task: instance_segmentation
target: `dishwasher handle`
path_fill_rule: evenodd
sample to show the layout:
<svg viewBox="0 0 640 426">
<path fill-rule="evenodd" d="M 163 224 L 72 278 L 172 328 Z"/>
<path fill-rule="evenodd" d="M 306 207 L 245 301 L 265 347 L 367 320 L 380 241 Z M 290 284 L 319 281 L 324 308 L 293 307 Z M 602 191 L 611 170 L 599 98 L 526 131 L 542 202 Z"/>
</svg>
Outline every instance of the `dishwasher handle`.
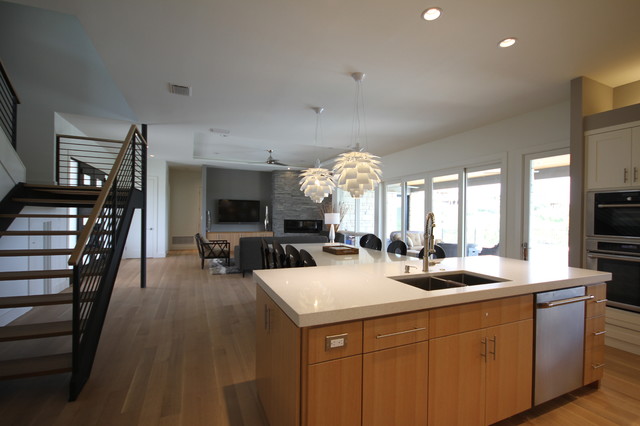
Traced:
<svg viewBox="0 0 640 426">
<path fill-rule="evenodd" d="M 543 309 L 556 307 L 579 302 L 590 300 L 596 297 L 593 295 L 586 295 L 584 296 L 574 297 L 572 298 L 562 299 L 546 302 L 536 304 L 538 309 Z"/>
</svg>

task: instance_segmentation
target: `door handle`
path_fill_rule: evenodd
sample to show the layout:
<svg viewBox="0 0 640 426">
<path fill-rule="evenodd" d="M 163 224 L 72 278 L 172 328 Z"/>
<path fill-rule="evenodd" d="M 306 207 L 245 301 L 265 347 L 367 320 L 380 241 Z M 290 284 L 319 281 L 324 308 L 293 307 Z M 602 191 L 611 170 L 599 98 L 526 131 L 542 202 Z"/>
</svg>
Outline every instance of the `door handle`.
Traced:
<svg viewBox="0 0 640 426">
<path fill-rule="evenodd" d="M 487 340 L 486 338 L 482 338 L 481 343 L 483 346 L 483 350 L 481 354 L 481 357 L 483 357 L 486 364 L 487 360 Z"/>
<path fill-rule="evenodd" d="M 627 183 L 628 179 L 628 169 L 626 168 L 624 168 L 624 172 L 623 179 L 624 183 Z"/>
<path fill-rule="evenodd" d="M 633 169 L 633 181 L 634 183 L 638 181 L 638 168 L 634 166 Z"/>
<path fill-rule="evenodd" d="M 606 329 L 605 331 L 596 332 L 592 333 L 595 335 L 593 336 L 597 336 L 606 334 Z"/>
<path fill-rule="evenodd" d="M 493 343 L 493 351 L 488 352 L 493 355 L 493 359 L 494 361 L 496 360 L 497 346 L 497 337 L 494 335 L 492 339 L 488 339 Z"/>
</svg>

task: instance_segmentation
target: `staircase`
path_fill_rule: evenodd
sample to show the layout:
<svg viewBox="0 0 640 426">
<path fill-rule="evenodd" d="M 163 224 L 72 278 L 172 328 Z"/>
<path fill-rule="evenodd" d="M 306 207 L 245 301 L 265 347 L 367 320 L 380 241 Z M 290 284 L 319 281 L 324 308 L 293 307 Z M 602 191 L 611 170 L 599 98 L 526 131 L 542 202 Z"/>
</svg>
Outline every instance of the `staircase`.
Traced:
<svg viewBox="0 0 640 426">
<path fill-rule="evenodd" d="M 15 295 L 8 297 L 0 297 L 0 308 L 32 308 L 30 317 L 44 320 L 32 324 L 17 320 L 0 328 L 0 345 L 19 345 L 23 342 L 33 342 L 27 346 L 35 353 L 25 355 L 26 350 L 4 351 L 21 355 L 0 361 L 0 380 L 70 372 L 70 400 L 75 400 L 89 377 L 129 228 L 135 208 L 144 208 L 146 142 L 134 125 L 124 141 L 109 141 L 88 138 L 66 137 L 71 143 L 64 145 L 64 136 L 57 139 L 57 178 L 66 185 L 45 185 L 19 184 L 0 202 L 0 238 L 5 249 L 0 251 L 0 260 L 6 265 L 29 265 L 25 259 L 49 260 L 53 257 L 66 259 L 67 267 L 34 269 L 26 268 L 0 272 L 0 286 L 18 286 L 28 280 L 67 280 L 69 287 L 60 293 Z M 40 248 L 11 247 L 11 238 L 42 238 L 51 236 L 78 240 L 74 247 Z M 29 219 L 58 220 L 74 223 L 68 230 L 22 229 Z M 65 353 L 46 353 L 34 343 L 53 337 L 67 341 L 55 347 L 69 347 Z M 90 174 L 92 184 L 83 187 L 81 173 Z M 109 143 L 109 150 L 104 147 L 104 143 Z M 100 185 L 95 185 L 97 175 Z M 41 206 L 48 209 L 33 209 Z M 103 159 L 95 161 L 97 155 Z M 112 149 L 117 142 L 117 150 Z"/>
</svg>

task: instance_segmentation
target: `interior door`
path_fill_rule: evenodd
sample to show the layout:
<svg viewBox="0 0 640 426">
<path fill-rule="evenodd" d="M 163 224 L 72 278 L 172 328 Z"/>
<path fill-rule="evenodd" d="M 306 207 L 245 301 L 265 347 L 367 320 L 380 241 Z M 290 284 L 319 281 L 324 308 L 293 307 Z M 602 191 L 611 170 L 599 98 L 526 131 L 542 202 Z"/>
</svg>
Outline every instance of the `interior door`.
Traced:
<svg viewBox="0 0 640 426">
<path fill-rule="evenodd" d="M 525 260 L 551 262 L 564 266 L 568 266 L 568 252 L 570 185 L 569 169 L 570 157 L 567 150 L 556 151 L 529 155 L 525 157 L 525 178 L 523 230 L 521 258 Z"/>
<path fill-rule="evenodd" d="M 146 258 L 152 258 L 157 256 L 157 239 L 158 231 L 157 227 L 158 199 L 157 195 L 158 179 L 156 176 L 147 176 L 147 221 L 146 238 L 147 242 L 146 249 Z M 141 209 L 136 209 L 133 216 L 132 221 L 124 250 L 123 257 L 128 258 L 138 258 L 141 256 L 140 252 L 141 246 L 140 242 L 141 228 Z"/>
</svg>

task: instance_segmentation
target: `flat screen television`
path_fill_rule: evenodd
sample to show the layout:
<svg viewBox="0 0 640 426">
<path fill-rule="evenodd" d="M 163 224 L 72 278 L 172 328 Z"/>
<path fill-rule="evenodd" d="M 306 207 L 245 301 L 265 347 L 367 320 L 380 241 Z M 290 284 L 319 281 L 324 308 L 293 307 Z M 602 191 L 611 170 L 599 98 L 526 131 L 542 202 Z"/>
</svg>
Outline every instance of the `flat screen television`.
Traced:
<svg viewBox="0 0 640 426">
<path fill-rule="evenodd" d="M 238 200 L 220 199 L 218 202 L 218 212 L 217 219 L 218 223 L 245 223 L 260 222 L 260 200 Z"/>
</svg>

